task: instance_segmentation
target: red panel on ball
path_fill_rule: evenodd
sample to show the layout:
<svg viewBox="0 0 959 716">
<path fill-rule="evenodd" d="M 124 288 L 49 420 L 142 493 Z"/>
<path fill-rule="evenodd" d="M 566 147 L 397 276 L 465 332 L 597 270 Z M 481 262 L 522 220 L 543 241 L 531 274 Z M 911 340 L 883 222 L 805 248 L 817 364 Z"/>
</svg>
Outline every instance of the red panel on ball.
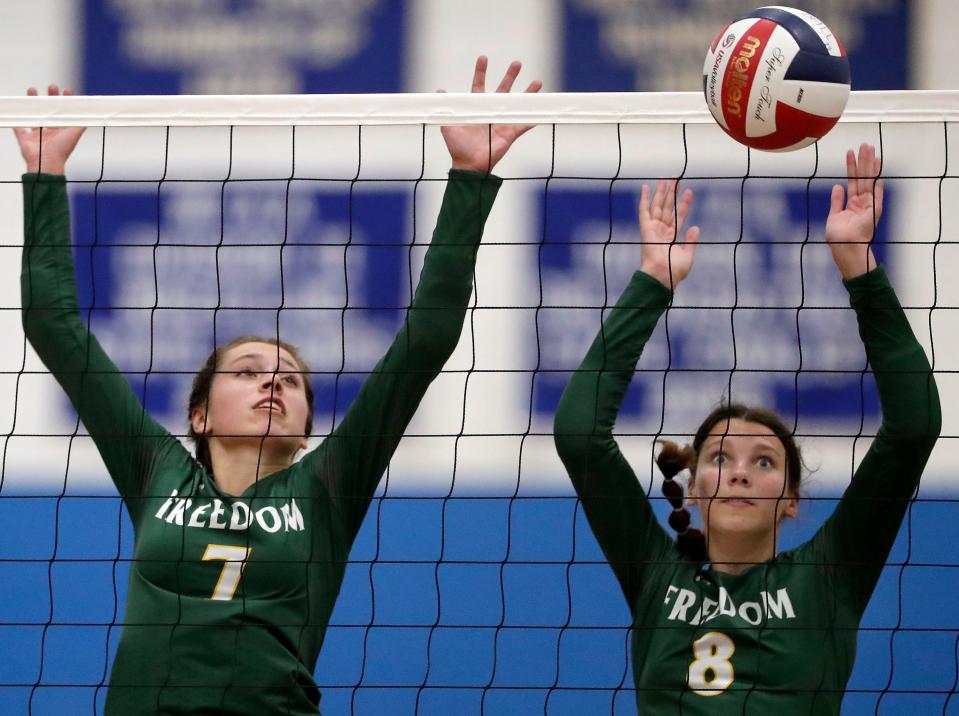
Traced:
<svg viewBox="0 0 959 716">
<path fill-rule="evenodd" d="M 731 136 L 740 141 L 748 143 L 745 131 L 747 108 L 750 92 L 764 47 L 777 26 L 774 22 L 760 18 L 742 37 L 733 49 L 723 80 L 721 92 L 722 110 Z"/>
<path fill-rule="evenodd" d="M 825 117 L 808 113 L 780 102 L 776 109 L 776 131 L 769 135 L 741 140 L 755 149 L 768 150 L 775 150 L 789 147 L 805 139 L 812 137 L 818 139 L 825 135 L 838 121 L 839 117 Z"/>
</svg>

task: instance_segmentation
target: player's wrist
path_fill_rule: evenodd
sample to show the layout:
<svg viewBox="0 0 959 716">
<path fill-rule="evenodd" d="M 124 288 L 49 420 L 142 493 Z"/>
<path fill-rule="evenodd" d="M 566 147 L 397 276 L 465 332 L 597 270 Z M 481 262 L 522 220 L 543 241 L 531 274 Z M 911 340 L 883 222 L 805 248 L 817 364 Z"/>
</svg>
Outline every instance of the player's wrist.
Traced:
<svg viewBox="0 0 959 716">
<path fill-rule="evenodd" d="M 846 244 L 842 245 L 832 244 L 831 247 L 834 261 L 843 278 L 847 280 L 864 274 L 876 268 L 878 264 L 874 254 L 868 243 Z"/>
<path fill-rule="evenodd" d="M 641 272 L 653 278 L 670 290 L 674 290 L 675 286 L 673 284 L 672 278 L 668 268 L 653 266 L 646 264 L 641 264 L 640 269 Z"/>
<path fill-rule="evenodd" d="M 493 168 L 489 161 L 478 162 L 476 161 L 460 160 L 454 159 L 450 167 L 455 170 L 468 171 L 483 173 L 491 173 Z"/>
<path fill-rule="evenodd" d="M 65 162 L 49 162 L 45 161 L 41 163 L 38 161 L 28 161 L 26 165 L 26 173 L 31 174 L 37 174 L 41 173 L 49 175 L 60 176 L 65 175 Z"/>
</svg>

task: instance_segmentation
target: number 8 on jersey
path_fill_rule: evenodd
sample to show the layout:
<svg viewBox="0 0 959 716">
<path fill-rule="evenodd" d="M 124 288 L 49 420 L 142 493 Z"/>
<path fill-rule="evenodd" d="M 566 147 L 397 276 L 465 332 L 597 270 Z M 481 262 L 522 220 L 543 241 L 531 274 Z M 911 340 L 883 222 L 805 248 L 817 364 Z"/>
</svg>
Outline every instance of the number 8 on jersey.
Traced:
<svg viewBox="0 0 959 716">
<path fill-rule="evenodd" d="M 730 660 L 735 652 L 735 645 L 731 638 L 720 632 L 709 632 L 693 642 L 692 649 L 695 660 L 690 664 L 687 680 L 689 688 L 697 694 L 703 696 L 715 696 L 721 694 L 733 683 L 735 676 L 734 668 Z"/>
</svg>

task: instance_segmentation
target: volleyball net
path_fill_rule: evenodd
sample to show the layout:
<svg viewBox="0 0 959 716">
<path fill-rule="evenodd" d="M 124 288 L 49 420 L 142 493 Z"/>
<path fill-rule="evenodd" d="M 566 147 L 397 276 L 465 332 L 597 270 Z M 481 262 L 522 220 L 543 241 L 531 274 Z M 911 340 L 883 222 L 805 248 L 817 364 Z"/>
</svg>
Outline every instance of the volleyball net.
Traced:
<svg viewBox="0 0 959 716">
<path fill-rule="evenodd" d="M 442 197 L 449 160 L 437 125 L 494 122 L 539 125 L 519 141 L 495 172 L 505 179 L 480 248 L 474 291 L 460 345 L 428 393 L 381 484 L 356 544 L 316 673 L 325 713 L 634 713 L 627 609 L 552 447 L 552 419 L 560 394 L 639 261 L 636 205 L 640 184 L 675 176 L 697 193 L 692 217 L 704 232 L 694 268 L 647 347 L 617 422 L 617 438 L 661 516 L 667 513 L 651 458 L 657 437 L 684 440 L 721 398 L 774 408 L 796 432 L 813 469 L 799 519 L 783 531 L 784 549 L 807 539 L 828 515 L 879 425 L 879 409 L 849 302 L 822 236 L 831 185 L 845 179 L 845 150 L 866 141 L 878 146 L 887 183 L 886 211 L 874 243 L 933 366 L 944 406 L 944 431 L 859 633 L 859 658 L 844 705 L 853 713 L 959 709 L 959 566 L 956 562 L 959 456 L 959 289 L 952 270 L 959 262 L 958 92 L 879 92 L 853 94 L 842 122 L 817 145 L 789 154 L 754 153 L 724 137 L 697 94 L 397 95 L 278 97 L 101 97 L 0 99 L 0 126 L 90 126 L 67 170 L 82 315 L 157 420 L 182 438 L 191 378 L 213 347 L 240 335 L 277 336 L 303 350 L 317 395 L 313 446 L 331 431 L 404 319 Z M 95 713 L 101 706 L 122 618 L 133 533 L 95 449 L 59 388 L 22 338 L 17 275 L 22 241 L 20 164 L 0 168 L 0 206 L 8 218 L 3 232 L 2 361 L 0 525 L 0 712 Z"/>
</svg>

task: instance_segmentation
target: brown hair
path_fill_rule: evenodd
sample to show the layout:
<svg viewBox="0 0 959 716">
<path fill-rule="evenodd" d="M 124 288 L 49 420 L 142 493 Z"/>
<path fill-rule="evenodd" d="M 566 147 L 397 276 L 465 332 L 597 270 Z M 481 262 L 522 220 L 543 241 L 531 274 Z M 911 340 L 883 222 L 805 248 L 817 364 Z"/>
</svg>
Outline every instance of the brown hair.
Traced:
<svg viewBox="0 0 959 716">
<path fill-rule="evenodd" d="M 677 542 L 681 553 L 692 561 L 703 562 L 708 559 L 706 537 L 701 530 L 690 527 L 690 515 L 684 504 L 683 488 L 674 479 L 675 475 L 687 468 L 694 477 L 700 451 L 704 443 L 718 423 L 733 419 L 760 424 L 770 429 L 783 445 L 786 456 L 786 480 L 793 493 L 798 496 L 802 478 L 803 463 L 800 449 L 791 431 L 778 415 L 766 409 L 728 402 L 717 407 L 707 416 L 696 431 L 692 444 L 681 448 L 674 442 L 662 440 L 658 441 L 663 447 L 655 460 L 664 477 L 662 492 L 673 508 L 668 520 L 669 525 L 678 532 Z"/>
<path fill-rule="evenodd" d="M 192 421 L 193 411 L 205 405 L 208 400 L 213 380 L 218 370 L 222 357 L 231 349 L 244 343 L 265 343 L 287 351 L 296 362 L 302 376 L 308 408 L 308 413 L 304 435 L 311 435 L 314 416 L 314 394 L 309 376 L 310 370 L 296 347 L 278 339 L 249 335 L 236 338 L 212 351 L 194 378 L 188 404 L 188 437 L 196 444 L 196 459 L 212 474 L 213 470 L 207 437 L 194 431 Z"/>
</svg>

